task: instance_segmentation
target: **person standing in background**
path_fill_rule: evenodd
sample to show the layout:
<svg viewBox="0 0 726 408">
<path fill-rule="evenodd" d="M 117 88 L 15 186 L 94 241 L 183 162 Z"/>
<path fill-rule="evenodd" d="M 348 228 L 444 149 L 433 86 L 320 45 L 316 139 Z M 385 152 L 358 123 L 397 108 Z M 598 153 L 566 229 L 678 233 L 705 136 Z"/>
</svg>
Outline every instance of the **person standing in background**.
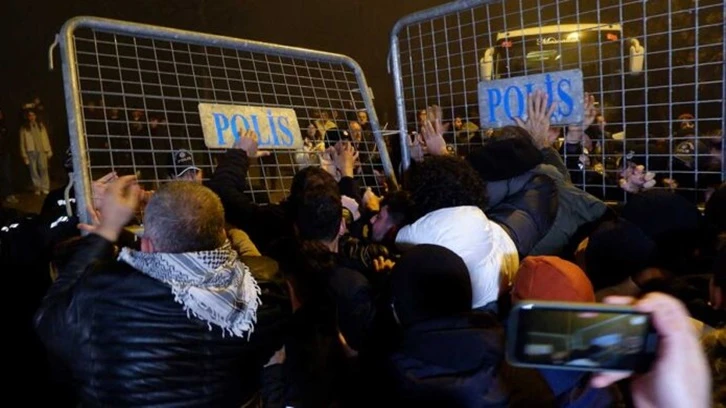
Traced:
<svg viewBox="0 0 726 408">
<path fill-rule="evenodd" d="M 18 199 L 13 194 L 13 185 L 11 177 L 11 163 L 10 146 L 7 126 L 6 126 L 4 113 L 0 109 L 0 199 L 3 199 L 6 204 L 18 204 Z"/>
<path fill-rule="evenodd" d="M 27 110 L 25 117 L 25 123 L 21 126 L 20 133 L 20 151 L 24 161 L 30 168 L 31 177 L 36 195 L 45 194 L 49 193 L 50 185 L 48 173 L 48 161 L 53 155 L 51 148 L 47 131 L 45 125 L 37 120 L 37 113 L 33 110 Z"/>
</svg>

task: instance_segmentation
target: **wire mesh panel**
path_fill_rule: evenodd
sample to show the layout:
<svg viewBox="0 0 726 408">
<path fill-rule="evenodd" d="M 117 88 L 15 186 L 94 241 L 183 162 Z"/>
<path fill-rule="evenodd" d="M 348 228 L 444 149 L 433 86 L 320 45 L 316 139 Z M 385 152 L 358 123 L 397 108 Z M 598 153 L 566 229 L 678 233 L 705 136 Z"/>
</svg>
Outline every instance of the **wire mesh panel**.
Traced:
<svg viewBox="0 0 726 408">
<path fill-rule="evenodd" d="M 327 164 L 323 151 L 341 139 L 350 140 L 359 152 L 358 176 L 362 184 L 380 190 L 395 180 L 364 75 L 356 62 L 345 56 L 289 47 L 96 18 L 75 18 L 63 27 L 61 46 L 69 123 L 80 207 L 84 209 L 91 195 L 91 182 L 114 170 L 120 175 L 136 174 L 144 187 L 151 189 L 189 169 L 207 178 L 211 175 L 223 150 L 206 148 L 199 111 L 199 103 L 225 104 L 238 106 L 294 109 L 298 122 L 290 125 L 300 128 L 305 144 L 296 150 L 278 150 L 251 166 L 248 177 L 250 199 L 258 203 L 277 202 L 285 196 L 295 172 L 305 166 Z"/>
<path fill-rule="evenodd" d="M 463 0 L 407 16 L 396 24 L 390 41 L 404 166 L 408 166 L 407 132 L 419 130 L 428 105 L 440 105 L 451 126 L 446 138 L 452 149 L 463 155 L 490 136 L 489 129 L 480 129 L 477 86 L 479 82 L 578 68 L 583 72 L 585 90 L 596 96 L 599 115 L 581 142 L 583 149 L 568 149 L 563 140 L 568 129 L 562 129 L 559 143 L 574 182 L 593 194 L 608 200 L 623 201 L 626 194 L 618 186 L 620 174 L 630 163 L 639 164 L 656 173 L 659 186 L 677 189 L 695 201 L 702 202 L 708 190 L 724 179 L 725 170 L 723 148 L 724 106 L 724 0 L 683 0 L 661 1 L 627 0 L 488 0 Z"/>
</svg>

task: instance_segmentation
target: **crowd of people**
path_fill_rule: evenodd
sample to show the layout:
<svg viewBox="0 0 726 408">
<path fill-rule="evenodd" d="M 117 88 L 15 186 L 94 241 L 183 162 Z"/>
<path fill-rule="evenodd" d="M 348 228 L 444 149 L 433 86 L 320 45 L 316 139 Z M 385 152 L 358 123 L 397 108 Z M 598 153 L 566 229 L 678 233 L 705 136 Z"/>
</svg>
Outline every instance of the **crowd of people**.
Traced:
<svg viewBox="0 0 726 408">
<path fill-rule="evenodd" d="M 585 187 L 587 191 L 603 200 L 622 201 L 622 189 L 628 192 L 637 192 L 645 188 L 657 187 L 698 192 L 687 196 L 690 200 L 705 202 L 712 191 L 720 185 L 723 156 L 723 129 L 712 123 L 701 123 L 697 130 L 695 117 L 687 112 L 669 120 L 675 127 L 671 134 L 650 128 L 650 133 L 626 123 L 608 124 L 602 111 L 596 108 L 596 101 L 592 95 L 586 95 L 586 103 L 589 114 L 582 123 L 565 126 L 550 126 L 549 138 L 541 140 L 543 147 L 551 147 L 559 152 L 574 184 Z M 494 129 L 482 127 L 479 123 L 478 106 L 474 106 L 468 111 L 453 109 L 452 119 L 444 125 L 444 135 L 449 151 L 462 156 L 468 155 L 494 134 Z M 415 145 L 430 114 L 429 109 L 421 109 L 409 123 L 415 123 L 418 129 L 413 132 L 412 139 Z"/>
<path fill-rule="evenodd" d="M 48 194 L 42 213 L 32 218 L 3 210 L 0 251 L 12 288 L 28 288 L 17 309 L 25 347 L 35 347 L 17 378 L 44 378 L 57 406 L 85 406 L 422 406 L 693 407 L 724 406 L 726 387 L 726 184 L 711 194 L 703 215 L 694 203 L 668 190 L 647 190 L 645 177 L 625 180 L 636 185 L 626 204 L 617 211 L 574 185 L 563 157 L 552 145 L 558 134 L 550 128 L 546 94 L 534 93 L 528 101 L 526 120 L 494 131 L 467 152 L 452 151 L 440 108 L 430 107 L 421 118 L 419 132 L 409 146 L 414 162 L 402 177 L 402 188 L 378 194 L 359 187 L 359 154 L 354 136 L 324 147 L 321 161 L 300 162 L 287 196 L 280 204 L 257 205 L 248 196 L 250 165 L 268 153 L 259 150 L 255 133 L 248 132 L 218 160 L 214 173 L 204 178 L 181 157 L 174 157 L 180 168 L 157 191 L 144 191 L 134 175 L 109 174 L 93 182 L 89 222 L 81 225 L 70 189 L 49 190 L 40 176 L 37 190 Z M 505 328 L 511 307 L 526 300 L 629 304 L 650 315 L 660 339 L 657 359 L 646 374 L 598 373 L 515 367 L 505 360 Z M 43 164 L 42 127 L 28 117 L 28 162 Z M 308 132 L 309 143 L 329 138 L 338 126 L 323 113 Z M 474 127 L 455 120 L 456 139 L 469 141 Z M 591 99 L 584 129 L 596 116 Z M 70 156 L 64 163 L 72 171 Z"/>
</svg>

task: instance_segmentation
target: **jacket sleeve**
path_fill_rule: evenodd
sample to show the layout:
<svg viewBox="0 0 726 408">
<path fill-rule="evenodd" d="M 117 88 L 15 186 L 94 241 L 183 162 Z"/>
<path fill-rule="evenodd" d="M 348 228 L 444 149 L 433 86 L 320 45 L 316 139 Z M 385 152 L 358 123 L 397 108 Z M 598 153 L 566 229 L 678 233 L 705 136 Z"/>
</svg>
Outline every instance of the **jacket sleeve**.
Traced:
<svg viewBox="0 0 726 408">
<path fill-rule="evenodd" d="M 553 147 L 548 147 L 541 150 L 543 158 L 543 163 L 551 165 L 555 167 L 564 177 L 567 182 L 570 182 L 570 175 L 568 169 L 559 153 Z"/>
<path fill-rule="evenodd" d="M 246 232 L 254 244 L 263 252 L 274 239 L 280 236 L 284 229 L 284 214 L 279 206 L 271 205 L 261 206 L 252 202 L 246 192 L 246 177 L 249 167 L 249 160 L 246 153 L 242 150 L 230 149 L 220 158 L 218 166 L 212 178 L 205 184 L 220 197 L 224 208 L 227 221 Z"/>
<path fill-rule="evenodd" d="M 283 364 L 276 364 L 263 368 L 262 374 L 262 386 L 260 392 L 262 407 L 267 408 L 283 408 L 286 406 L 285 401 L 285 386 L 286 388 L 284 368 Z"/>
<path fill-rule="evenodd" d="M 337 320 L 339 329 L 349 346 L 353 349 L 359 351 L 366 340 L 374 321 L 375 313 L 374 299 L 371 286 L 365 277 L 358 272 L 347 268 L 337 268 L 330 279 L 330 288 L 336 301 L 338 315 Z"/>
<path fill-rule="evenodd" d="M 90 234 L 81 240 L 66 266 L 61 270 L 57 279 L 51 286 L 35 316 L 35 326 L 40 338 L 46 346 L 65 362 L 71 362 L 73 353 L 77 350 L 81 333 L 79 326 L 80 315 L 79 302 L 73 300 L 74 289 L 79 281 L 92 270 L 96 262 L 103 259 L 109 259 L 113 253 L 113 244 L 98 235 Z"/>
<path fill-rule="evenodd" d="M 527 186 L 515 194 L 508 196 L 494 207 L 487 209 L 486 216 L 504 228 L 516 245 L 520 258 L 526 257 L 534 247 L 547 233 L 551 227 L 557 214 L 558 202 L 555 182 L 547 176 L 537 175 L 530 180 Z"/>
<path fill-rule="evenodd" d="M 27 153 L 27 148 L 26 141 L 25 132 L 22 127 L 19 134 L 20 136 L 20 151 L 21 157 L 25 160 L 29 159 L 28 158 Z"/>
<path fill-rule="evenodd" d="M 44 124 L 43 126 L 41 126 L 42 145 L 43 151 L 47 154 L 52 154 L 52 151 L 49 139 L 47 128 Z"/>
<path fill-rule="evenodd" d="M 580 157 L 584 152 L 583 146 L 579 143 L 563 143 L 560 148 L 561 160 L 564 160 L 565 166 L 568 170 L 581 170 L 580 165 Z M 561 157 L 566 156 L 564 159 Z"/>
</svg>

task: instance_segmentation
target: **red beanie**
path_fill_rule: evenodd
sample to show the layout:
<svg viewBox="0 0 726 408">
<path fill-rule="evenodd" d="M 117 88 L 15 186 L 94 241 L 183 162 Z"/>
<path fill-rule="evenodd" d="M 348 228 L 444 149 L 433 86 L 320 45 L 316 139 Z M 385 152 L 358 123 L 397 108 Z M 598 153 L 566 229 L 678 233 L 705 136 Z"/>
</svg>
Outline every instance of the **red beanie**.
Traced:
<svg viewBox="0 0 726 408">
<path fill-rule="evenodd" d="M 578 302 L 595 302 L 595 296 L 592 284 L 584 273 L 577 265 L 554 256 L 530 256 L 523 260 L 516 276 L 512 291 L 512 298 L 514 302 L 525 300 L 563 301 Z"/>
</svg>

